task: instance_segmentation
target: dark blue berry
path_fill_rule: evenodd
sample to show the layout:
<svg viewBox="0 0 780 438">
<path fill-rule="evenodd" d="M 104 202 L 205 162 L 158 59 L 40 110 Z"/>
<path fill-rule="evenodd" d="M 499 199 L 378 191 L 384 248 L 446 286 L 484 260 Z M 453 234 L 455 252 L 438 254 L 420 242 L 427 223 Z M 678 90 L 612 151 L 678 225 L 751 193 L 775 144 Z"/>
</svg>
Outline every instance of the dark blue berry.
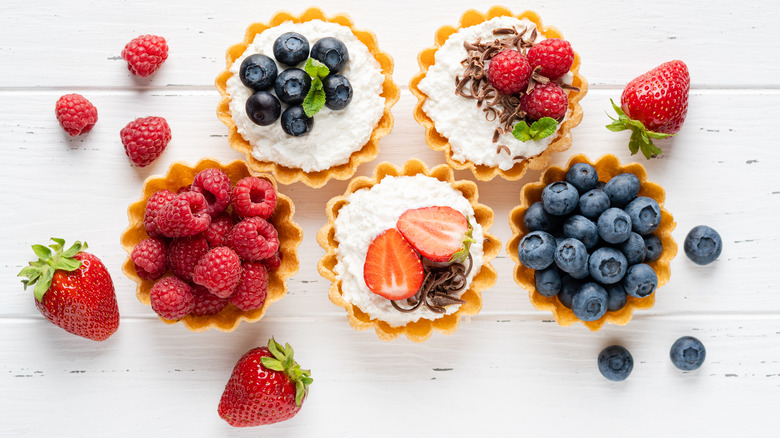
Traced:
<svg viewBox="0 0 780 438">
<path fill-rule="evenodd" d="M 722 250 L 722 239 L 718 232 L 708 226 L 700 225 L 693 228 L 687 235 L 684 242 L 684 251 L 690 260 L 699 265 L 706 265 L 712 262 L 718 258 Z"/>
<path fill-rule="evenodd" d="M 311 85 L 311 77 L 303 70 L 296 68 L 291 68 L 285 70 L 278 75 L 275 84 L 275 91 L 279 99 L 283 102 L 289 105 L 298 105 L 303 103 Z"/>
<path fill-rule="evenodd" d="M 615 283 L 617 284 L 606 285 L 605 288 L 607 292 L 608 296 L 608 311 L 616 311 L 622 309 L 626 305 L 627 301 L 627 295 L 621 283 Z"/>
<path fill-rule="evenodd" d="M 619 282 L 625 275 L 628 268 L 628 264 L 625 256 L 618 249 L 607 247 L 602 247 L 593 252 L 589 260 L 589 273 L 598 282 L 604 284 L 613 284 Z"/>
<path fill-rule="evenodd" d="M 558 181 L 550 184 L 543 189 L 541 198 L 545 211 L 550 214 L 560 216 L 567 215 L 576 209 L 579 201 L 579 194 L 576 188 L 567 182 L 563 181 Z"/>
<path fill-rule="evenodd" d="M 349 59 L 349 54 L 345 45 L 338 39 L 331 37 L 327 37 L 321 39 L 315 43 L 311 50 L 311 57 L 323 63 L 328 67 L 330 74 L 335 74 L 343 69 Z"/>
<path fill-rule="evenodd" d="M 565 237 L 577 239 L 583 243 L 588 250 L 594 247 L 598 244 L 599 240 L 597 225 L 592 221 L 580 215 L 572 215 L 564 222 L 563 229 L 563 234 Z"/>
<path fill-rule="evenodd" d="M 567 172 L 566 177 L 566 181 L 576 187 L 580 194 L 582 194 L 590 190 L 595 189 L 598 183 L 598 174 L 596 170 L 592 165 L 585 163 L 575 163 Z"/>
<path fill-rule="evenodd" d="M 640 183 L 639 179 L 636 175 L 629 173 L 624 173 L 615 176 L 611 180 L 607 182 L 604 188 L 605 193 L 609 196 L 612 207 L 623 207 L 636 198 L 640 190 Z"/>
<path fill-rule="evenodd" d="M 545 211 L 541 202 L 536 202 L 529 207 L 524 214 L 523 221 L 527 231 L 546 231 L 544 232 L 552 233 L 556 231 L 560 223 L 561 218 L 549 214 Z"/>
<path fill-rule="evenodd" d="M 579 291 L 583 283 L 579 280 L 575 279 L 568 275 L 563 275 L 561 278 L 561 289 L 558 295 L 558 299 L 565 307 L 570 308 L 572 307 L 574 297 Z"/>
<path fill-rule="evenodd" d="M 329 75 L 323 79 L 323 87 L 326 98 L 325 105 L 332 110 L 340 110 L 344 108 L 350 103 L 353 94 L 353 90 L 349 81 L 346 77 L 337 74 L 335 75 Z"/>
<path fill-rule="evenodd" d="M 281 111 L 281 105 L 276 97 L 272 93 L 265 91 L 258 91 L 253 94 L 247 99 L 245 108 L 248 116 L 252 122 L 262 126 L 267 126 L 272 124 L 280 117 Z"/>
<path fill-rule="evenodd" d="M 537 292 L 543 296 L 550 297 L 557 295 L 561 288 L 561 280 L 559 272 L 556 266 L 553 265 L 543 270 L 538 270 L 534 272 L 535 285 Z"/>
<path fill-rule="evenodd" d="M 304 61 L 309 57 L 309 41 L 302 35 L 295 32 L 287 32 L 278 37 L 275 41 L 273 47 L 273 52 L 277 61 L 282 64 L 293 67 L 298 65 Z"/>
<path fill-rule="evenodd" d="M 661 255 L 663 251 L 663 245 L 659 237 L 653 234 L 654 235 L 644 236 L 645 245 L 646 249 L 644 262 L 649 263 L 657 260 Z"/>
<path fill-rule="evenodd" d="M 613 345 L 602 350 L 598 357 L 598 368 L 602 375 L 607 379 L 613 381 L 623 381 L 629 376 L 633 368 L 633 359 L 629 351 L 620 345 Z"/>
<path fill-rule="evenodd" d="M 289 106 L 282 114 L 281 119 L 281 125 L 284 132 L 291 136 L 295 136 L 295 137 L 307 135 L 312 128 L 313 124 L 313 118 L 307 117 L 301 105 Z"/>
<path fill-rule="evenodd" d="M 632 228 L 631 217 L 621 209 L 617 208 L 609 208 L 599 216 L 597 224 L 599 235 L 605 242 L 612 244 L 617 244 L 623 242 L 629 238 Z"/>
<path fill-rule="evenodd" d="M 597 283 L 593 282 L 588 282 L 583 285 L 578 292 L 574 295 L 571 308 L 576 317 L 583 321 L 594 321 L 599 319 L 606 313 L 608 306 L 608 297 L 607 293 L 603 287 Z"/>
<path fill-rule="evenodd" d="M 555 244 L 555 239 L 551 234 L 541 231 L 535 231 L 524 236 L 519 245 L 518 250 L 518 257 L 522 264 L 527 267 L 536 270 L 545 269 L 554 262 L 556 249 Z"/>
<path fill-rule="evenodd" d="M 581 241 L 571 238 L 566 238 L 558 241 L 555 253 L 555 262 L 559 269 L 567 273 L 576 279 L 581 279 L 588 276 L 588 259 L 589 255 L 585 246 Z"/>
<path fill-rule="evenodd" d="M 632 223 L 632 230 L 641 235 L 647 235 L 653 233 L 659 226 L 661 218 L 661 213 L 659 205 L 654 199 L 647 197 L 638 197 L 629 203 L 625 208 L 626 213 L 631 217 Z"/>
<path fill-rule="evenodd" d="M 274 84 L 277 77 L 277 65 L 270 57 L 260 54 L 253 54 L 244 59 L 240 67 L 239 77 L 244 85 L 256 91 L 262 91 L 270 89 Z"/>
<path fill-rule="evenodd" d="M 631 265 L 641 263 L 645 260 L 646 250 L 645 241 L 643 237 L 633 231 L 627 240 L 619 245 L 618 247 L 625 256 L 628 264 Z"/>
<path fill-rule="evenodd" d="M 606 193 L 601 190 L 595 189 L 585 193 L 580 197 L 579 204 L 579 210 L 582 215 L 592 220 L 597 220 L 602 213 L 610 207 L 610 200 Z"/>
<path fill-rule="evenodd" d="M 658 279 L 654 270 L 648 264 L 637 264 L 629 267 L 623 280 L 622 284 L 627 294 L 639 298 L 646 297 L 654 292 L 658 284 Z"/>
<path fill-rule="evenodd" d="M 701 341 L 694 337 L 686 336 L 678 339 L 672 346 L 670 352 L 670 357 L 673 364 L 681 370 L 688 371 L 698 369 L 704 362 L 706 355 L 706 350 Z"/>
</svg>

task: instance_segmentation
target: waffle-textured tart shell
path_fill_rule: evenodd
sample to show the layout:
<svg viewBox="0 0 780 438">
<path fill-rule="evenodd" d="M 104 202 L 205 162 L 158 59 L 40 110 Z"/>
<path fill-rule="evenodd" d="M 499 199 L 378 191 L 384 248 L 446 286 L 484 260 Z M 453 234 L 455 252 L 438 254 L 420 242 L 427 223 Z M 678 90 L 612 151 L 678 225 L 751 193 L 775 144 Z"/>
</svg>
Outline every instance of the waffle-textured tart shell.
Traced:
<svg viewBox="0 0 780 438">
<path fill-rule="evenodd" d="M 397 102 L 400 96 L 400 91 L 392 76 L 394 66 L 392 57 L 379 49 L 376 36 L 369 31 L 356 29 L 350 17 L 344 14 L 340 14 L 328 17 L 320 9 L 313 7 L 306 10 L 298 17 L 286 12 L 280 12 L 274 15 L 268 23 L 254 23 L 247 28 L 243 42 L 230 47 L 226 54 L 226 69 L 217 76 L 215 84 L 221 96 L 217 109 L 217 116 L 229 129 L 228 141 L 231 147 L 245 155 L 248 167 L 252 173 L 271 173 L 280 184 L 289 184 L 300 181 L 314 189 L 325 185 L 329 179 L 345 180 L 351 178 L 360 164 L 373 160 L 378 156 L 379 150 L 378 141 L 391 131 L 393 126 L 392 106 Z M 352 32 L 368 49 L 380 65 L 384 78 L 382 96 L 385 100 L 384 112 L 366 144 L 351 154 L 348 162 L 324 170 L 313 172 L 306 172 L 297 168 L 286 167 L 269 161 L 260 161 L 252 156 L 253 146 L 242 137 L 232 119 L 229 107 L 230 96 L 225 85 L 231 74 L 229 70 L 234 61 L 240 57 L 258 34 L 267 29 L 289 21 L 298 23 L 319 20 L 335 23 L 349 28 Z"/>
<path fill-rule="evenodd" d="M 403 335 L 417 343 L 427 340 L 434 330 L 447 334 L 453 334 L 457 329 L 462 316 L 478 314 L 482 305 L 482 292 L 496 283 L 497 273 L 490 263 L 500 251 L 501 242 L 488 232 L 494 220 L 494 213 L 492 209 L 478 202 L 478 189 L 474 182 L 466 180 L 454 180 L 453 169 L 443 164 L 429 170 L 421 160 L 413 159 L 408 161 L 400 168 L 388 162 L 381 162 L 375 169 L 372 177 L 360 176 L 351 181 L 344 195 L 334 197 L 327 203 L 326 210 L 328 222 L 318 231 L 317 242 L 327 252 L 318 263 L 318 270 L 321 275 L 332 282 L 328 293 L 330 301 L 346 310 L 350 325 L 356 330 L 374 328 L 378 337 L 386 342 Z M 377 184 L 386 176 L 413 176 L 420 174 L 425 175 L 448 183 L 456 190 L 462 193 L 472 206 L 476 220 L 484 229 L 484 262 L 479 272 L 475 275 L 469 288 L 460 298 L 466 301 L 456 312 L 435 320 L 422 319 L 400 327 L 393 327 L 383 321 L 374 319 L 343 298 L 342 283 L 337 277 L 335 269 L 337 262 L 336 250 L 339 244 L 335 237 L 334 222 L 341 208 L 349 202 L 348 197 L 356 191 L 369 188 Z"/>
<path fill-rule="evenodd" d="M 435 34 L 435 46 L 424 49 L 418 53 L 418 62 L 420 70 L 412 79 L 409 86 L 412 93 L 417 97 L 418 101 L 414 109 L 414 117 L 425 129 L 426 142 L 431 149 L 444 152 L 446 161 L 452 167 L 460 170 L 469 168 L 478 180 L 489 181 L 497 175 L 511 181 L 519 180 L 528 169 L 541 170 L 549 165 L 552 153 L 564 151 L 570 148 L 572 142 L 571 129 L 580 124 L 583 114 L 579 101 L 586 95 L 588 87 L 586 79 L 579 73 L 581 58 L 576 52 L 570 71 L 573 75 L 572 85 L 579 88 L 578 92 L 567 90 L 569 100 L 569 104 L 565 118 L 553 140 L 542 153 L 516 163 L 512 168 L 505 170 L 495 167 L 476 164 L 469 160 L 462 162 L 454 160 L 451 146 L 448 139 L 436 130 L 434 122 L 422 108 L 428 97 L 418 86 L 420 82 L 426 75 L 428 70 L 435 62 L 435 54 L 451 35 L 464 28 L 470 27 L 500 16 L 511 16 L 521 19 L 527 19 L 535 24 L 539 32 L 547 38 L 563 38 L 561 32 L 554 27 L 544 26 L 538 14 L 532 11 L 525 11 L 516 15 L 505 7 L 493 6 L 485 14 L 475 10 L 468 10 L 463 14 L 457 27 L 447 25 L 439 28 Z"/>
<path fill-rule="evenodd" d="M 581 153 L 570 158 L 565 169 L 558 167 L 551 167 L 544 172 L 538 182 L 525 184 L 520 193 L 521 203 L 510 211 L 509 220 L 513 235 L 507 245 L 507 251 L 515 264 L 514 277 L 517 284 L 529 291 L 530 300 L 537 309 L 551 311 L 556 321 L 562 326 L 569 326 L 579 321 L 593 331 L 597 331 L 606 323 L 624 325 L 629 322 L 635 310 L 651 308 L 654 304 L 657 290 L 668 282 L 671 274 L 670 263 L 677 253 L 677 244 L 671 236 L 676 224 L 671 213 L 664 208 L 665 192 L 661 186 L 648 180 L 645 168 L 639 163 L 629 163 L 622 166 L 615 155 L 605 155 L 594 163 Z M 540 201 L 543 189 L 552 182 L 565 180 L 566 173 L 571 166 L 579 162 L 589 163 L 595 167 L 601 181 L 608 181 L 613 177 L 622 173 L 631 173 L 637 176 L 642 184 L 639 195 L 649 197 L 657 201 L 661 209 L 661 222 L 655 233 L 663 243 L 663 251 L 658 260 L 647 264 L 654 269 L 658 279 L 658 287 L 654 293 L 644 298 L 628 296 L 627 305 L 618 311 L 609 311 L 599 320 L 587 322 L 579 320 L 570 309 L 561 304 L 557 297 L 544 297 L 535 290 L 534 270 L 521 265 L 517 254 L 520 241 L 528 232 L 524 225 L 523 218 L 526 211 L 533 203 Z"/>
<path fill-rule="evenodd" d="M 287 293 L 286 279 L 297 273 L 299 266 L 297 250 L 303 239 L 302 229 L 293 220 L 295 208 L 292 199 L 277 191 L 277 206 L 269 221 L 276 227 L 280 241 L 281 263 L 278 268 L 269 271 L 267 300 L 261 308 L 244 312 L 231 304 L 216 315 L 204 316 L 189 315 L 179 320 L 159 319 L 170 324 L 181 322 L 189 331 L 200 332 L 212 329 L 227 332 L 235 330 L 242 321 L 255 322 L 262 318 L 269 306 Z M 252 174 L 243 161 L 237 160 L 224 165 L 212 159 L 203 159 L 194 166 L 179 162 L 172 164 L 164 176 L 149 176 L 143 185 L 141 198 L 130 205 L 128 209 L 129 225 L 121 235 L 121 243 L 128 255 L 122 267 L 123 272 L 132 280 L 137 283 L 136 294 L 139 301 L 150 306 L 150 290 L 156 281 L 142 279 L 137 275 L 134 264 L 130 257 L 134 246 L 148 237 L 143 224 L 144 211 L 148 198 L 158 190 L 169 189 L 175 193 L 181 187 L 191 184 L 196 174 L 207 168 L 218 168 L 226 172 L 232 184 Z M 271 175 L 263 174 L 254 175 L 267 180 L 277 189 L 277 184 Z"/>
</svg>

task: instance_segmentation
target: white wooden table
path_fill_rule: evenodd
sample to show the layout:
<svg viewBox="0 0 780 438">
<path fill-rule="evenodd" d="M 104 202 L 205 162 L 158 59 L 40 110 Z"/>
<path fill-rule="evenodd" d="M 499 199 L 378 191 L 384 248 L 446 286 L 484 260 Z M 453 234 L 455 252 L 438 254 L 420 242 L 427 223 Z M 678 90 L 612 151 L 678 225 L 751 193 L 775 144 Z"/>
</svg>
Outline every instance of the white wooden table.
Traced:
<svg viewBox="0 0 780 438">
<path fill-rule="evenodd" d="M 780 7 L 773 1 L 646 2 L 516 1 L 512 7 L 537 10 L 546 24 L 558 26 L 583 58 L 581 71 L 590 83 L 582 124 L 573 131 L 574 147 L 553 159 L 559 165 L 576 152 L 595 157 L 614 152 L 623 161 L 645 159 L 628 155 L 628 134 L 606 131 L 610 98 L 618 99 L 624 83 L 660 63 L 677 58 L 688 63 L 692 80 L 688 118 L 678 137 L 661 143 L 664 157 L 646 163 L 650 178 L 667 188 L 667 206 L 678 223 L 674 236 L 679 244 L 694 225 L 709 224 L 724 237 L 724 252 L 714 264 L 699 268 L 680 252 L 672 264 L 672 281 L 658 291 L 655 307 L 636 314 L 627 327 L 608 326 L 593 334 L 581 325 L 560 328 L 547 313 L 535 310 L 512 278 L 513 265 L 505 251 L 493 262 L 499 273 L 497 285 L 484 293 L 484 308 L 449 337 L 436 333 L 425 343 L 379 341 L 373 331 L 355 332 L 349 326 L 343 311 L 327 300 L 328 283 L 317 274 L 316 263 L 323 254 L 314 238 L 323 223 L 326 200 L 345 191 L 346 181 L 332 181 L 317 191 L 298 183 L 280 188 L 296 203 L 295 219 L 304 229 L 300 272 L 289 281 L 290 291 L 259 323 L 241 325 L 235 332 L 190 333 L 181 325 L 166 325 L 135 298 L 135 285 L 119 269 L 126 256 L 118 240 L 127 223 L 126 207 L 138 197 L 144 178 L 164 172 L 172 161 L 195 162 L 206 155 L 226 162 L 242 156 L 227 146 L 227 129 L 214 116 L 218 95 L 212 83 L 223 67 L 226 47 L 239 42 L 250 22 L 266 20 L 280 8 L 300 13 L 309 2 L 169 1 L 138 0 L 111 5 L 93 1 L 47 2 L 5 0 L 0 18 L 0 215 L 3 247 L 0 259 L 0 436 L 257 436 L 316 437 L 351 436 L 565 436 L 699 436 L 776 436 L 780 420 L 780 291 L 778 285 L 780 230 L 780 151 L 775 126 L 780 117 L 780 62 L 778 58 Z M 122 318 L 117 334 L 100 344 L 73 336 L 45 321 L 15 276 L 33 255 L 29 245 L 46 242 L 50 236 L 86 240 L 112 273 Z M 411 118 L 415 99 L 406 86 L 417 69 L 416 52 L 431 45 L 436 28 L 456 23 L 464 10 L 491 6 L 463 0 L 372 2 L 322 0 L 317 3 L 328 13 L 347 12 L 359 27 L 375 31 L 381 47 L 395 58 L 395 79 L 404 92 L 394 111 L 395 129 L 381 141 L 381 157 L 357 171 L 368 175 L 378 161 L 401 162 L 417 156 L 433 167 L 444 159 L 424 144 L 423 129 Z M 302 411 L 291 421 L 261 428 L 233 429 L 218 417 L 215 408 L 236 359 L 272 336 L 294 345 L 300 363 L 311 370 L 315 381 Z M 145 169 L 132 168 L 119 140 L 119 130 L 132 118 L 161 115 L 170 123 L 174 138 L 161 158 Z M 171 55 L 160 71 L 147 80 L 131 77 L 119 55 L 125 43 L 143 32 L 166 36 Z M 70 91 L 86 95 L 99 109 L 99 122 L 89 135 L 70 139 L 54 120 L 54 101 Z M 534 171 L 518 182 L 479 182 L 480 200 L 494 209 L 497 218 L 492 232 L 505 244 L 509 237 L 508 212 L 518 201 L 521 184 L 538 179 Z M 635 361 L 633 374 L 623 383 L 609 382 L 598 373 L 595 359 L 601 349 L 616 342 L 629 348 Z M 697 336 L 707 347 L 707 361 L 697 372 L 681 373 L 669 362 L 669 346 L 683 334 Z M 471 172 L 457 172 L 456 177 L 473 179 Z"/>
</svg>

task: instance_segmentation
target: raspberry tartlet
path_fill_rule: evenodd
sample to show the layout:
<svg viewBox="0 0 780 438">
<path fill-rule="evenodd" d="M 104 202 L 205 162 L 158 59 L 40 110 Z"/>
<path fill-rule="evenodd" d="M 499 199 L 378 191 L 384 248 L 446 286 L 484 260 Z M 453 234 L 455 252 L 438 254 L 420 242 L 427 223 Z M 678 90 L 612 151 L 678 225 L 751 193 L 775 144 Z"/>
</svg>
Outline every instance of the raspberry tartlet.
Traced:
<svg viewBox="0 0 780 438">
<path fill-rule="evenodd" d="M 414 113 L 415 119 L 426 128 L 426 141 L 433 150 L 444 151 L 447 164 L 457 169 L 470 168 L 479 180 L 488 181 L 498 175 L 508 180 L 519 180 L 528 169 L 540 170 L 548 167 L 552 153 L 567 150 L 571 145 L 571 130 L 582 120 L 582 110 L 579 102 L 587 92 L 587 82 L 579 72 L 580 58 L 556 28 L 543 26 L 537 13 L 527 11 L 516 15 L 504 7 L 493 7 L 486 13 L 470 10 L 464 13 L 457 27 L 445 26 L 436 31 L 435 46 L 420 51 L 418 61 L 421 71 L 412 78 L 409 88 L 418 99 Z"/>
<path fill-rule="evenodd" d="M 151 306 L 165 323 L 182 322 L 187 329 L 197 332 L 213 329 L 228 332 L 235 330 L 241 321 L 254 322 L 260 319 L 272 303 L 282 298 L 287 292 L 286 280 L 299 270 L 297 249 L 302 241 L 302 229 L 293 221 L 294 205 L 289 197 L 276 191 L 276 183 L 271 175 L 263 174 L 252 175 L 243 161 L 234 161 L 225 165 L 210 159 L 203 159 L 193 166 L 175 162 L 165 175 L 149 177 L 144 183 L 141 198 L 128 207 L 129 226 L 121 235 L 121 243 L 128 255 L 122 271 L 137 284 L 136 294 L 140 302 Z M 275 204 L 270 210 L 260 202 Z"/>
<path fill-rule="evenodd" d="M 580 321 L 592 331 L 598 330 L 606 323 L 624 325 L 629 322 L 635 310 L 651 308 L 654 304 L 657 289 L 667 283 L 670 277 L 670 263 L 677 253 L 677 245 L 671 236 L 676 224 L 671 214 L 664 208 L 665 192 L 661 186 L 648 180 L 645 168 L 639 163 L 621 164 L 615 155 L 605 155 L 595 162 L 580 154 L 572 157 L 564 168 L 554 166 L 547 169 L 537 182 L 524 185 L 520 193 L 521 203 L 511 210 L 509 217 L 512 236 L 507 245 L 507 251 L 515 263 L 514 278 L 517 284 L 529 291 L 530 300 L 536 309 L 551 311 L 556 321 L 562 326 L 569 326 Z M 522 263 L 518 250 L 525 237 L 535 233 L 544 236 L 548 230 L 557 243 L 555 258 L 559 251 L 575 252 L 565 244 L 571 235 L 584 234 L 577 230 L 586 228 L 575 222 L 589 223 L 597 220 L 599 231 L 594 243 L 580 237 L 588 247 L 590 272 L 581 276 L 560 267 L 566 263 L 556 257 L 549 269 L 560 270 L 559 293 L 537 290 L 537 283 L 546 288 L 549 283 L 542 274 L 548 270 L 540 265 L 533 269 Z M 624 176 L 639 182 L 635 192 L 629 194 L 635 201 L 653 203 L 658 207 L 657 214 L 646 211 L 655 218 L 653 228 L 632 227 L 628 214 L 628 233 L 648 242 L 647 247 L 640 245 L 643 251 L 635 260 L 629 247 L 630 238 L 614 243 L 598 241 L 612 238 L 602 227 L 602 218 L 617 210 L 631 210 L 632 201 L 627 206 L 619 202 L 612 189 Z M 586 289 L 604 288 L 612 293 L 610 289 L 614 286 L 622 288 L 634 267 L 640 267 L 652 272 L 655 285 L 639 294 L 633 292 L 623 293 L 618 310 L 607 310 L 597 319 L 586 321 L 579 318 L 572 309 L 571 294 L 566 298 L 564 277 L 579 285 L 575 295 Z M 582 203 L 568 214 L 558 210 L 559 216 L 543 212 L 538 214 L 542 221 L 530 218 L 537 215 L 532 210 L 544 206 L 544 211 L 551 210 L 551 188 L 569 184 L 569 190 L 585 191 L 574 173 L 588 174 L 587 169 L 596 170 L 598 177 L 591 181 L 596 188 L 585 192 L 579 199 L 601 196 L 608 200 L 591 215 L 592 203 Z M 615 276 L 615 281 L 602 278 L 602 272 L 594 271 L 596 259 L 608 260 L 595 255 L 601 252 L 617 252 L 628 254 L 625 259 L 618 255 L 623 264 L 629 265 L 628 270 L 605 272 Z M 609 260 L 603 267 L 611 269 L 615 264 Z"/>
<path fill-rule="evenodd" d="M 320 187 L 330 179 L 349 179 L 360 164 L 374 159 L 378 154 L 378 140 L 392 130 L 393 118 L 390 110 L 401 94 L 392 79 L 393 63 L 391 56 L 379 49 L 375 36 L 370 32 L 356 29 L 348 16 L 342 14 L 328 17 L 320 9 L 310 8 L 297 17 L 283 11 L 274 15 L 268 23 L 254 23 L 248 27 L 243 42 L 227 49 L 227 69 L 216 78 L 216 86 L 222 96 L 217 109 L 218 118 L 229 128 L 229 142 L 232 148 L 245 154 L 249 168 L 254 172 L 272 173 L 279 182 L 285 184 L 301 181 L 312 187 Z"/>
<path fill-rule="evenodd" d="M 482 292 L 495 283 L 497 275 L 490 263 L 500 249 L 500 241 L 488 233 L 494 218 L 493 210 L 479 203 L 476 184 L 466 180 L 454 180 L 452 169 L 444 164 L 428 170 L 422 161 L 414 159 L 405 163 L 402 168 L 386 162 L 377 166 L 372 177 L 358 177 L 351 181 L 345 194 L 331 199 L 326 206 L 328 222 L 317 234 L 317 241 L 326 253 L 317 266 L 320 274 L 332 282 L 329 292 L 330 300 L 347 311 L 348 320 L 354 329 L 361 330 L 373 327 L 380 339 L 389 341 L 403 334 L 413 342 L 422 342 L 429 338 L 434 330 L 449 334 L 456 332 L 461 316 L 477 314 L 482 306 Z"/>
</svg>

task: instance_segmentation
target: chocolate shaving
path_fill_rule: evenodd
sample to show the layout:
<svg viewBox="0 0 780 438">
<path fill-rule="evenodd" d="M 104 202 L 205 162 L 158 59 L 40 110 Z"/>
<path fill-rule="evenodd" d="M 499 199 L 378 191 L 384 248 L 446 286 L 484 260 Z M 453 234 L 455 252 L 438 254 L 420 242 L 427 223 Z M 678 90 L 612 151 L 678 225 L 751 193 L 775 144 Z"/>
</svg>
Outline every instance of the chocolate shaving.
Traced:
<svg viewBox="0 0 780 438">
<path fill-rule="evenodd" d="M 580 88 L 575 86 L 564 83 L 561 83 L 560 85 L 562 89 L 566 89 L 571 90 L 575 92 L 579 92 L 580 90 Z"/>
<path fill-rule="evenodd" d="M 507 154 L 511 154 L 511 151 L 508 146 L 504 145 L 499 145 L 497 148 L 496 153 L 498 154 L 502 152 L 502 151 L 506 151 Z"/>
<path fill-rule="evenodd" d="M 412 307 L 402 308 L 398 300 L 391 300 L 392 306 L 397 310 L 405 313 L 412 312 L 424 304 L 431 311 L 437 313 L 446 313 L 446 305 L 457 304 L 462 304 L 466 302 L 455 296 L 466 288 L 467 278 L 473 267 L 473 258 L 469 252 L 466 264 L 458 262 L 454 262 L 444 266 L 429 266 L 422 284 L 417 293 L 412 297 L 406 299 L 406 304 Z"/>
</svg>

